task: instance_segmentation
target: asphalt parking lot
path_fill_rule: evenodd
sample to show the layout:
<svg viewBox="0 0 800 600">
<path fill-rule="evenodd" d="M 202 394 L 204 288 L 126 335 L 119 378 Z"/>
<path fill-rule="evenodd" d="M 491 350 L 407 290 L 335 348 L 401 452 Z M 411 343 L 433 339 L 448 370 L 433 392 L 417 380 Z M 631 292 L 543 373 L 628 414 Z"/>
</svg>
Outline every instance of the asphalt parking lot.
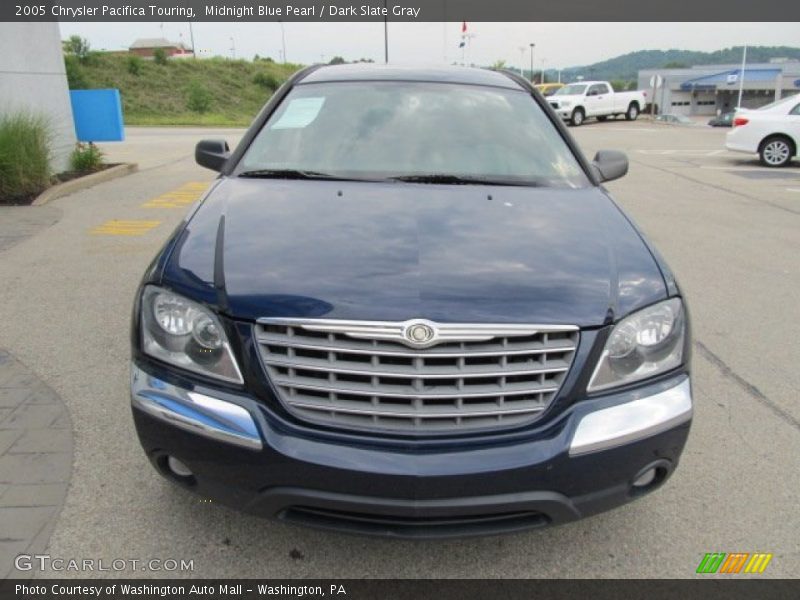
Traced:
<svg viewBox="0 0 800 600">
<path fill-rule="evenodd" d="M 574 524 L 510 536 L 441 542 L 390 541 L 315 531 L 249 517 L 212 504 L 172 486 L 155 473 L 139 447 L 130 416 L 128 392 L 128 330 L 133 294 L 143 270 L 213 174 L 193 164 L 193 146 L 202 137 L 224 137 L 233 145 L 241 130 L 129 129 L 126 143 L 106 146 L 109 161 L 138 161 L 141 171 L 61 199 L 45 207 L 14 210 L 47 211 L 45 224 L 33 235 L 0 250 L 0 344 L 63 400 L 72 422 L 74 455 L 69 491 L 50 538 L 48 553 L 54 557 L 85 559 L 193 559 L 194 571 L 169 575 L 212 577 L 518 577 L 691 577 L 705 552 L 768 552 L 775 555 L 762 577 L 796 577 L 800 558 L 800 476 L 797 459 L 800 454 L 800 352 L 797 298 L 800 293 L 800 162 L 785 170 L 762 169 L 755 158 L 724 151 L 725 130 L 653 124 L 643 120 L 593 123 L 571 130 L 590 158 L 600 148 L 624 150 L 631 160 L 630 175 L 607 186 L 669 261 L 688 297 L 693 321 L 695 422 L 680 468 L 662 490 L 628 506 Z M 151 576 L 160 574 L 129 570 L 95 575 Z M 93 573 L 49 572 L 44 575 L 85 576 Z M 0 504 L 9 487 L 0 483 Z"/>
</svg>

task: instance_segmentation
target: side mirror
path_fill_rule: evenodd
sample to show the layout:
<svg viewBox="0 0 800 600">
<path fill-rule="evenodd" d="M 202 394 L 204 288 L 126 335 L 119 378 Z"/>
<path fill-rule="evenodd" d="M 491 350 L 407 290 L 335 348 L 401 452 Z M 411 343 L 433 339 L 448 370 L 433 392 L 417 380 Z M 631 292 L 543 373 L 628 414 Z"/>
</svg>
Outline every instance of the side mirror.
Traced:
<svg viewBox="0 0 800 600">
<path fill-rule="evenodd" d="M 611 150 L 599 150 L 596 154 L 591 164 L 598 178 L 601 182 L 605 182 L 617 179 L 623 177 L 628 171 L 629 165 L 627 156 L 622 152 Z"/>
<path fill-rule="evenodd" d="M 222 169 L 224 165 L 230 156 L 230 150 L 228 144 L 225 140 L 203 140 L 197 143 L 195 150 L 195 160 L 199 165 L 218 172 Z"/>
</svg>

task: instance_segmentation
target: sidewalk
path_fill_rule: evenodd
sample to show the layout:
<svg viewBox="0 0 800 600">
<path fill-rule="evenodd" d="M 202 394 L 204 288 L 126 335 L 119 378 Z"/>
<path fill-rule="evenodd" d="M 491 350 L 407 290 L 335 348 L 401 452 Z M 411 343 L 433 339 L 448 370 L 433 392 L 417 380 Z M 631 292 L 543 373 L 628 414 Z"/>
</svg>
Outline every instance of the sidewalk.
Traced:
<svg viewBox="0 0 800 600">
<path fill-rule="evenodd" d="M 10 576 L 27 577 L 31 572 L 14 571 L 14 558 L 20 554 L 38 554 L 45 551 L 58 516 L 64 503 L 72 471 L 73 453 L 73 436 L 69 415 L 60 397 L 23 364 L 7 351 L 0 349 L 0 580 Z M 0 253 L 59 220 L 62 211 L 51 207 L 0 207 Z"/>
</svg>

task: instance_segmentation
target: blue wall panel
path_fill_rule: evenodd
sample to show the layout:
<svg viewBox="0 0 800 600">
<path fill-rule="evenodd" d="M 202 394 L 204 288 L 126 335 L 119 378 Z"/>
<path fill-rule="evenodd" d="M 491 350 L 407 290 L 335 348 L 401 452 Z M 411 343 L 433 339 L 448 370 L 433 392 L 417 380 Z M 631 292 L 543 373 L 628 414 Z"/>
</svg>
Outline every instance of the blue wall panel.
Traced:
<svg viewBox="0 0 800 600">
<path fill-rule="evenodd" d="M 70 91 L 70 96 L 76 134 L 78 141 L 87 142 L 124 141 L 124 127 L 120 95 L 118 89 L 98 89 L 96 90 L 76 90 Z"/>
</svg>

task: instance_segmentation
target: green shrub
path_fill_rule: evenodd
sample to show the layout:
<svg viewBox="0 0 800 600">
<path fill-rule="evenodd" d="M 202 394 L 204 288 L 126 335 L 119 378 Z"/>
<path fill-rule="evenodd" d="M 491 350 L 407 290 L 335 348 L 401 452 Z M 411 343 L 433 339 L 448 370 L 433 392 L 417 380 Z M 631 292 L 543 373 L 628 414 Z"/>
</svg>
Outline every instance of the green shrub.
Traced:
<svg viewBox="0 0 800 600">
<path fill-rule="evenodd" d="M 189 110 L 202 114 L 210 110 L 212 102 L 212 97 L 210 92 L 199 80 L 195 80 L 190 83 L 187 93 L 186 105 Z"/>
<path fill-rule="evenodd" d="M 41 116 L 25 113 L 0 115 L 0 201 L 11 203 L 25 200 L 41 192 L 49 185 L 51 173 L 50 154 L 51 133 L 47 119 Z"/>
<path fill-rule="evenodd" d="M 166 52 L 163 48 L 156 48 L 153 53 L 153 59 L 156 64 L 161 65 L 167 65 L 168 59 Z"/>
<path fill-rule="evenodd" d="M 280 86 L 280 81 L 273 75 L 268 73 L 262 72 L 257 72 L 253 78 L 253 83 L 262 87 L 269 90 L 274 91 Z"/>
<path fill-rule="evenodd" d="M 64 57 L 66 75 L 69 89 L 73 90 L 78 89 L 86 89 L 90 86 L 87 81 L 82 68 L 76 56 L 68 55 Z"/>
<path fill-rule="evenodd" d="M 74 171 L 84 172 L 97 171 L 103 165 L 103 153 L 97 146 L 91 143 L 86 144 L 78 142 L 70 157 L 70 168 Z"/>
<path fill-rule="evenodd" d="M 141 72 L 143 62 L 140 56 L 135 55 L 131 55 L 127 57 L 126 62 L 127 71 L 134 76 L 139 76 Z"/>
</svg>

